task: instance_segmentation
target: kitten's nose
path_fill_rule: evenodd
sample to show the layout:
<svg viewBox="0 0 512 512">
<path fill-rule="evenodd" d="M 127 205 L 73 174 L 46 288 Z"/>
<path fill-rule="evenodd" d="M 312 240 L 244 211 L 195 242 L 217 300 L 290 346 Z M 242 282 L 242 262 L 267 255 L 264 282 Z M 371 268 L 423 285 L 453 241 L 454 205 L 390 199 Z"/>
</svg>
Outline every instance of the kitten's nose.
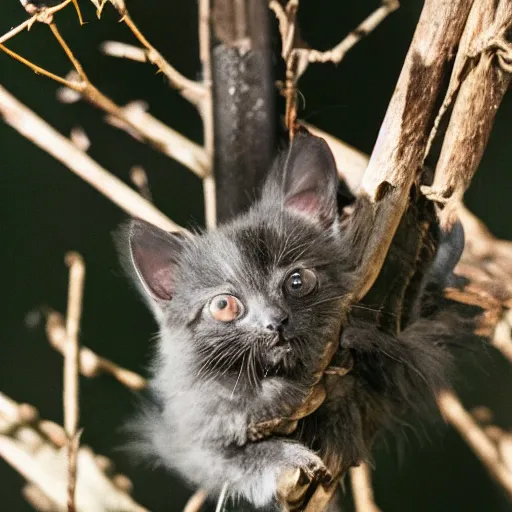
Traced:
<svg viewBox="0 0 512 512">
<path fill-rule="evenodd" d="M 288 322 L 288 315 L 283 310 L 278 310 L 268 314 L 268 315 L 265 319 L 265 324 L 264 322 L 265 327 L 268 331 L 281 333 Z"/>
</svg>

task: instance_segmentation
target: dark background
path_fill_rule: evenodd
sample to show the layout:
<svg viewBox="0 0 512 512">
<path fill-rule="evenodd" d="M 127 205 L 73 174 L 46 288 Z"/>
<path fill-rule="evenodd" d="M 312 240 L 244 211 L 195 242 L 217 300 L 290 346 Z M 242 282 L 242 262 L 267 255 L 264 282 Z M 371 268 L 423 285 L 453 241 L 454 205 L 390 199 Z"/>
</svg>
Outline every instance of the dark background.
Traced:
<svg viewBox="0 0 512 512">
<path fill-rule="evenodd" d="M 145 373 L 155 326 L 148 312 L 127 284 L 118 267 L 110 233 L 126 215 L 79 178 L 4 124 L 0 124 L 1 264 L 2 306 L 0 310 L 0 390 L 18 401 L 36 404 L 42 416 L 61 423 L 62 358 L 49 347 L 42 325 L 28 328 L 25 316 L 43 303 L 65 312 L 67 288 L 67 271 L 62 258 L 70 248 L 83 254 L 87 264 L 82 335 L 83 344 L 126 367 Z M 403 6 L 347 55 L 341 65 L 313 66 L 300 83 L 306 106 L 300 116 L 369 154 L 371 150 L 421 10 L 421 0 L 403 0 Z M 435 425 L 408 429 L 379 449 L 376 460 L 375 491 L 378 503 L 385 512 L 436 511 L 497 512 L 509 510 L 507 500 L 457 434 L 439 420 Z M 103 123 L 102 114 L 85 104 L 61 105 L 55 100 L 56 85 L 0 53 L 0 83 L 66 135 L 76 124 L 84 127 L 92 142 L 89 154 L 116 175 L 127 182 L 131 165 L 140 164 L 147 170 L 156 205 L 180 225 L 203 223 L 201 181 L 180 165 Z M 57 16 L 58 24 L 95 84 L 120 105 L 135 99 L 146 99 L 153 114 L 195 141 L 201 142 L 201 123 L 194 109 L 169 87 L 153 66 L 104 57 L 98 51 L 99 42 L 108 39 L 135 42 L 111 8 L 106 8 L 102 21 L 97 21 L 91 2 L 79 1 L 87 24 L 80 28 L 71 6 Z M 162 472 L 135 468 L 126 457 L 113 450 L 124 442 L 118 430 L 134 408 L 135 397 L 110 377 L 81 381 L 82 441 L 116 460 L 119 470 L 133 476 L 136 499 L 153 511 L 180 510 L 190 493 L 182 484 Z M 511 216 L 512 164 L 511 142 L 512 99 L 510 95 L 504 101 L 480 170 L 467 197 L 468 204 L 500 238 L 512 238 Z M 131 0 L 127 6 L 145 34 L 174 66 L 191 78 L 199 77 L 196 1 Z M 490 348 L 473 363 L 464 363 L 458 387 L 467 407 L 485 403 L 496 412 L 498 423 L 509 428 L 512 422 L 510 399 L 511 367 Z M 304 39 L 322 50 L 332 46 L 380 4 L 377 0 L 342 2 L 335 0 L 303 1 L 300 15 Z M 30 32 L 19 35 L 7 45 L 49 69 L 64 75 L 70 67 L 46 27 L 37 24 Z M 11 511 L 31 511 L 20 495 L 23 479 L 0 460 L 0 509 Z M 26 16 L 17 0 L 0 0 L 0 34 L 24 20 Z"/>
</svg>

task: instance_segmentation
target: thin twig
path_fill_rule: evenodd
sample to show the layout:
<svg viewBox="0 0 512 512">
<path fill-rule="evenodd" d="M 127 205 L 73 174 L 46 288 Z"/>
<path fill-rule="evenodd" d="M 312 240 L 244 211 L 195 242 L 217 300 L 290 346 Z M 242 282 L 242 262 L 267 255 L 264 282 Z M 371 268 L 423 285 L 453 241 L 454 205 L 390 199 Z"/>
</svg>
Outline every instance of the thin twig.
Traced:
<svg viewBox="0 0 512 512">
<path fill-rule="evenodd" d="M 146 173 L 144 169 L 140 166 L 133 166 L 130 170 L 130 178 L 132 182 L 137 188 L 142 197 L 143 197 L 150 202 L 153 202 L 152 195 L 149 187 L 148 178 Z"/>
<path fill-rule="evenodd" d="M 82 346 L 79 353 L 80 361 L 80 372 L 87 377 L 95 377 L 103 373 L 107 373 L 111 375 L 128 388 L 137 391 L 141 390 L 147 387 L 147 381 L 143 377 L 136 373 L 126 369 L 109 360 L 98 355 L 86 347 Z M 46 330 L 48 338 L 52 346 L 62 354 L 64 354 L 65 350 L 66 335 L 64 321 L 62 315 L 54 311 L 47 312 Z"/>
<path fill-rule="evenodd" d="M 38 489 L 40 493 L 36 493 L 37 502 L 45 504 L 52 503 L 52 511 L 66 510 L 67 502 L 67 460 L 66 453 L 67 437 L 63 428 L 59 425 L 39 418 L 37 410 L 28 404 L 19 404 L 0 392 L 0 456 L 23 476 L 30 485 Z M 107 465 L 103 462 L 106 458 L 95 454 L 87 447 L 82 446 L 78 453 L 78 475 L 76 497 L 77 509 L 81 512 L 114 510 L 120 512 L 149 512 L 145 508 L 137 504 L 130 496 L 128 490 L 131 486 L 125 476 L 117 474 L 111 475 L 107 472 L 112 471 L 112 463 L 107 460 Z M 35 494 L 29 491 L 29 499 Z"/>
<path fill-rule="evenodd" d="M 121 127 L 131 135 L 183 164 L 200 177 L 204 177 L 210 168 L 210 164 L 203 149 L 199 146 L 180 134 L 149 115 L 145 116 L 131 109 L 130 106 L 122 108 L 98 90 L 89 80 L 82 66 L 59 31 L 54 22 L 49 25 L 56 40 L 63 49 L 75 70 L 76 79 L 68 79 L 55 74 L 35 64 L 22 56 L 0 44 L 0 49 L 32 70 L 65 86 L 81 96 L 84 100 L 107 113 L 110 119 L 116 119 L 115 126 Z"/>
<path fill-rule="evenodd" d="M 81 64 L 78 60 L 73 53 L 71 49 L 62 36 L 59 31 L 55 23 L 51 23 L 49 26 L 52 33 L 59 44 L 66 54 L 69 60 L 72 64 L 76 72 L 80 78 L 82 82 L 86 83 L 90 82 Z"/>
<path fill-rule="evenodd" d="M 385 18 L 400 7 L 399 0 L 383 0 L 382 5 L 371 14 L 354 30 L 347 35 L 341 42 L 331 49 L 326 51 L 310 50 L 308 57 L 310 63 L 320 62 L 321 63 L 330 62 L 339 64 L 349 50 L 353 48 L 359 41 L 376 29 L 379 24 L 383 22 Z"/>
<path fill-rule="evenodd" d="M 373 491 L 371 480 L 371 469 L 368 464 L 364 462 L 359 465 L 359 466 L 351 468 L 350 474 L 353 498 L 356 512 L 381 512 L 374 500 Z"/>
<path fill-rule="evenodd" d="M 159 68 L 162 73 L 168 78 L 170 85 L 179 91 L 183 97 L 198 107 L 200 107 L 204 99 L 206 93 L 203 85 L 195 81 L 189 79 L 180 73 L 164 59 L 162 55 L 152 46 L 138 28 L 127 12 L 121 20 L 127 25 L 138 40 L 147 50 L 147 59 Z"/>
<path fill-rule="evenodd" d="M 72 171 L 90 184 L 100 192 L 131 215 L 145 220 L 167 231 L 178 231 L 182 229 L 146 200 L 127 185 L 104 169 L 85 153 L 81 151 L 68 139 L 60 134 L 52 127 L 0 86 L 0 112 L 5 122 L 46 152 L 61 162 Z"/>
<path fill-rule="evenodd" d="M 172 66 L 164 58 L 150 43 L 140 30 L 128 12 L 124 0 L 109 0 L 121 17 L 121 22 L 125 23 L 136 38 L 146 50 L 146 60 L 157 66 L 162 73 L 168 78 L 170 85 L 180 92 L 183 97 L 195 105 L 196 107 L 201 108 L 202 103 L 206 94 L 205 87 L 201 84 L 195 81 L 189 79 L 180 73 Z M 101 14 L 101 9 L 106 2 L 102 2 L 101 5 L 95 2 L 98 8 L 99 14 Z"/>
<path fill-rule="evenodd" d="M 122 58 L 139 62 L 147 62 L 147 52 L 145 49 L 121 42 L 117 41 L 106 41 L 101 44 L 100 48 L 104 54 L 109 56 L 118 58 Z"/>
<path fill-rule="evenodd" d="M 117 112 L 106 117 L 109 124 L 125 131 L 136 139 L 146 141 L 152 141 L 151 145 L 169 157 L 177 161 L 196 174 L 199 178 L 204 178 L 210 171 L 211 165 L 205 150 L 200 146 L 165 124 L 147 112 L 141 102 L 133 102 L 123 107 L 119 107 Z"/>
<path fill-rule="evenodd" d="M 191 496 L 184 507 L 183 512 L 199 512 L 206 500 L 207 496 L 206 491 L 199 489 Z"/>
<path fill-rule="evenodd" d="M 84 84 L 68 80 L 45 69 L 33 63 L 27 59 L 15 52 L 6 47 L 2 44 L 0 44 L 0 50 L 4 51 L 8 55 L 31 69 L 36 73 L 47 77 L 79 93 L 82 93 L 84 89 Z"/>
<path fill-rule="evenodd" d="M 512 474 L 502 462 L 497 448 L 468 412 L 464 408 L 458 398 L 450 391 L 443 391 L 438 398 L 438 404 L 441 411 L 446 420 L 455 428 L 486 467 L 488 471 L 503 488 L 507 493 L 510 499 L 512 499 Z"/>
<path fill-rule="evenodd" d="M 296 130 L 297 104 L 296 106 L 298 81 L 306 71 L 310 63 L 320 63 L 331 62 L 339 64 L 347 52 L 351 49 L 364 37 L 373 31 L 385 18 L 399 7 L 399 0 L 383 0 L 381 7 L 377 9 L 337 45 L 330 50 L 322 52 L 311 48 L 301 39 L 297 19 L 297 14 L 299 6 L 299 0 L 289 0 L 284 8 L 278 0 L 270 0 L 269 7 L 274 12 L 279 24 L 279 29 L 282 42 L 282 56 L 286 66 L 286 73 L 285 84 L 283 93 L 286 98 L 286 110 L 285 119 L 291 140 Z"/>
<path fill-rule="evenodd" d="M 69 268 L 68 308 L 66 318 L 66 341 L 64 357 L 64 394 L 63 398 L 64 414 L 64 424 L 68 442 L 68 512 L 76 512 L 75 497 L 77 462 L 79 443 L 78 425 L 79 421 L 79 340 L 78 335 L 82 310 L 82 303 L 85 271 L 85 267 L 82 257 L 77 253 L 71 252 L 66 255 L 66 263 Z"/>
<path fill-rule="evenodd" d="M 204 149 L 208 158 L 209 162 L 213 162 L 214 156 L 214 134 L 213 111 L 212 88 L 212 75 L 210 55 L 210 0 L 199 0 L 199 31 L 200 59 L 202 64 L 203 82 L 205 93 L 200 111 L 203 123 L 204 145 Z M 203 189 L 204 197 L 206 226 L 210 229 L 216 228 L 216 205 L 215 182 L 213 174 L 210 166 L 210 172 L 203 178 Z"/>
<path fill-rule="evenodd" d="M 41 17 L 41 13 L 36 13 L 30 18 L 25 21 L 19 25 L 13 28 L 2 36 L 0 38 L 0 44 L 5 42 L 20 33 L 25 29 L 29 30 Z M 71 3 L 76 0 L 66 0 L 61 3 L 57 5 L 52 7 L 48 7 L 44 9 L 44 15 L 51 19 L 52 15 L 61 10 Z"/>
</svg>

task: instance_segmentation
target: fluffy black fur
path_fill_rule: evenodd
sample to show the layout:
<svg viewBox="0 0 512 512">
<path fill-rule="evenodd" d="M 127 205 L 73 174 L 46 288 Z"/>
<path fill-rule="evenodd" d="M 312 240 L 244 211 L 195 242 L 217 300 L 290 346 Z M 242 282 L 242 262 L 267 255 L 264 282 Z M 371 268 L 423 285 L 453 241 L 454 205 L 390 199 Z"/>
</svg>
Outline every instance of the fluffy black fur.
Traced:
<svg viewBox="0 0 512 512">
<path fill-rule="evenodd" d="M 368 458 L 376 434 L 402 414 L 424 409 L 446 383 L 451 358 L 446 346 L 465 326 L 444 301 L 426 301 L 438 292 L 458 259 L 445 256 L 460 251 L 460 240 L 453 236 L 444 240 L 443 258 L 435 260 L 438 245 L 437 226 L 430 205 L 413 196 L 378 281 L 361 304 L 351 305 L 348 297 L 374 220 L 372 207 L 363 199 L 355 200 L 351 214 L 340 219 L 338 209 L 338 178 L 333 158 L 324 140 L 298 133 L 289 149 L 280 155 L 256 204 L 247 212 L 213 232 L 186 237 L 169 234 L 136 219 L 123 229 L 119 245 L 125 264 L 154 313 L 160 327 L 159 351 L 152 386 L 157 406 L 146 411 L 139 425 L 143 451 L 159 458 L 164 465 L 215 496 L 226 481 L 230 495 L 243 497 L 259 507 L 274 501 L 278 476 L 285 470 L 299 467 L 306 473 L 325 473 L 324 462 L 341 472 Z M 326 342 L 342 339 L 332 364 L 342 366 L 349 360 L 354 367 L 346 376 L 326 376 L 327 400 L 317 411 L 300 422 L 296 432 L 288 438 L 274 437 L 258 442 L 248 442 L 247 431 L 249 424 L 290 414 L 305 399 Z M 219 322 L 210 315 L 211 299 L 222 294 L 235 297 L 241 305 L 241 315 L 230 322 Z M 317 285 L 303 297 L 289 294 L 286 283 L 291 274 L 300 269 L 314 272 Z"/>
</svg>

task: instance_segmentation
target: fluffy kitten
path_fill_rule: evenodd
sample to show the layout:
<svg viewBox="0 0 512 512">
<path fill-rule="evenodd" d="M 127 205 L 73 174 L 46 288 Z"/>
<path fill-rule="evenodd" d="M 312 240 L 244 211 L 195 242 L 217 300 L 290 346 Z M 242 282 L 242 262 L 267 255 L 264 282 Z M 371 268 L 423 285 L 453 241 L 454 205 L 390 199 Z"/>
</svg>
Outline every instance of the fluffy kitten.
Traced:
<svg viewBox="0 0 512 512">
<path fill-rule="evenodd" d="M 307 478 L 327 482 L 331 476 L 322 459 L 332 471 L 341 472 L 369 457 L 369 448 L 377 431 L 397 414 L 431 400 L 434 392 L 444 384 L 446 362 L 450 360 L 441 342 L 451 337 L 454 327 L 447 318 L 440 319 L 436 310 L 421 318 L 421 303 L 410 316 L 416 320 L 395 330 L 382 328 L 377 318 L 360 316 L 356 307 L 351 313 L 348 297 L 372 222 L 371 209 L 364 201 L 356 203 L 351 217 L 340 221 L 338 210 L 338 178 L 333 158 L 324 140 L 299 133 L 288 150 L 280 155 L 257 202 L 245 213 L 214 231 L 189 236 L 166 233 L 142 221 L 133 219 L 124 229 L 119 246 L 126 266 L 152 310 L 161 329 L 152 387 L 157 405 L 146 412 L 138 430 L 147 442 L 143 449 L 157 456 L 165 466 L 177 472 L 190 483 L 216 496 L 226 482 L 230 496 L 241 496 L 260 508 L 276 499 L 277 478 L 287 469 L 300 468 Z M 258 442 L 248 441 L 248 425 L 288 415 L 301 404 L 310 389 L 325 343 L 342 338 L 333 365 L 351 367 L 349 374 L 335 373 L 326 377 L 327 400 L 317 411 L 300 422 L 297 431 L 289 437 L 271 437 Z M 370 292 L 368 309 L 374 311 Z"/>
</svg>

